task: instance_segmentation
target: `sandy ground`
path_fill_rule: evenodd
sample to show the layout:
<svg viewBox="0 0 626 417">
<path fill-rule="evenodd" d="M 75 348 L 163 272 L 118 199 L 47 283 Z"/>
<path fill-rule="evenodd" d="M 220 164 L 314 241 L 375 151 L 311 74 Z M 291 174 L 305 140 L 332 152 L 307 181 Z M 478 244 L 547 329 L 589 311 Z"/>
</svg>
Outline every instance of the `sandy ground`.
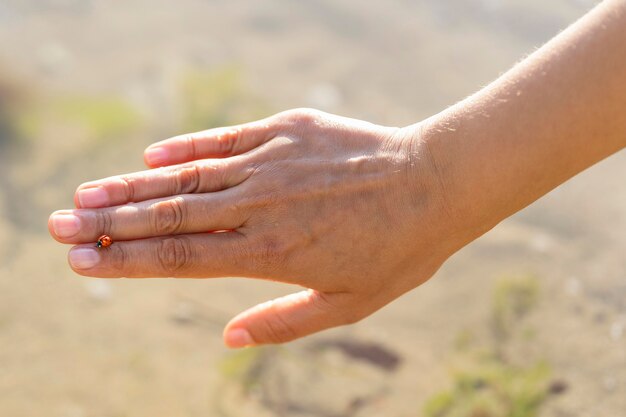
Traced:
<svg viewBox="0 0 626 417">
<path fill-rule="evenodd" d="M 141 168 L 140 150 L 148 142 L 176 132 L 177 107 L 175 81 L 188 68 L 213 69 L 235 64 L 241 71 L 247 89 L 277 109 L 306 105 L 391 125 L 406 125 L 429 115 L 480 87 L 588 8 L 584 2 L 554 1 L 548 9 L 538 1 L 503 4 L 499 2 L 386 2 L 276 1 L 257 3 L 188 0 L 176 2 L 131 0 L 120 6 L 108 1 L 0 1 L 0 60 L 36 94 L 117 94 L 141 109 L 149 123 L 146 129 L 89 155 L 77 132 L 45 131 L 18 160 L 3 159 L 0 222 L 0 415 L 13 417 L 232 416 L 296 415 L 309 416 L 419 416 L 425 400 L 448 386 L 460 355 L 454 345 L 460 334 L 472 332 L 479 347 L 488 336 L 494 284 L 504 276 L 535 275 L 540 285 L 539 303 L 522 324 L 533 331 L 532 339 L 512 346 L 517 358 L 548 361 L 554 379 L 566 382 L 566 391 L 547 400 L 541 416 L 626 416 L 626 153 L 618 154 L 582 174 L 502 224 L 452 258 L 431 281 L 357 325 L 329 331 L 277 349 L 264 350 L 265 367 L 258 371 L 262 382 L 248 395 L 241 394 L 241 381 L 229 374 L 228 365 L 246 360 L 221 346 L 221 328 L 231 316 L 247 307 L 293 290 L 287 286 L 241 279 L 196 280 L 92 280 L 75 276 L 65 264 L 66 249 L 47 236 L 47 212 L 70 206 L 74 186 L 85 180 Z M 315 349 L 344 340 L 380 346 L 396 366 L 359 360 L 337 348 Z"/>
</svg>

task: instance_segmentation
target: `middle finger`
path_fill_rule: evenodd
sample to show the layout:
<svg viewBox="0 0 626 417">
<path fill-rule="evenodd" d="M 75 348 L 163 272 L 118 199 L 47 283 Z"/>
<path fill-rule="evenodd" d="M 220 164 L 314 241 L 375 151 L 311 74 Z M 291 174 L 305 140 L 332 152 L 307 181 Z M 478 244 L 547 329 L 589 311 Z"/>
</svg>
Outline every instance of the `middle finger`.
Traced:
<svg viewBox="0 0 626 417">
<path fill-rule="evenodd" d="M 182 194 L 194 194 L 214 192 L 234 187 L 246 181 L 254 171 L 254 166 L 247 157 L 237 156 L 224 159 L 209 159 L 117 176 L 107 178 L 82 184 L 77 189 L 74 199 L 77 208 L 98 208 L 116 206 L 136 202 Z"/>
</svg>

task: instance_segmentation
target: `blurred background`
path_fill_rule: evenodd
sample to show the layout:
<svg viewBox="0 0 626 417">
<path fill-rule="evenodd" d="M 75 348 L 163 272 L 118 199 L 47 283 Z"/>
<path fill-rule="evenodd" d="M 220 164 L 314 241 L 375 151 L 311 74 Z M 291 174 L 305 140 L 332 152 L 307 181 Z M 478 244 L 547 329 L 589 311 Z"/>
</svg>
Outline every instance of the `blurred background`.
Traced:
<svg viewBox="0 0 626 417">
<path fill-rule="evenodd" d="M 180 133 L 251 120 L 293 107 L 308 106 L 386 125 L 405 126 L 432 115 L 477 90 L 567 26 L 596 3 L 583 0 L 473 0 L 303 1 L 149 0 L 0 0 L 0 415 L 9 417 L 317 416 L 463 417 L 624 416 L 626 407 L 626 153 L 618 154 L 575 178 L 458 253 L 431 281 L 357 325 L 328 331 L 285 346 L 228 351 L 221 342 L 222 326 L 235 314 L 252 305 L 295 290 L 289 286 L 249 280 L 96 280 L 73 275 L 66 262 L 67 248 L 51 240 L 46 229 L 49 212 L 71 207 L 74 188 L 83 181 L 143 169 L 142 149 L 150 143 Z"/>
</svg>

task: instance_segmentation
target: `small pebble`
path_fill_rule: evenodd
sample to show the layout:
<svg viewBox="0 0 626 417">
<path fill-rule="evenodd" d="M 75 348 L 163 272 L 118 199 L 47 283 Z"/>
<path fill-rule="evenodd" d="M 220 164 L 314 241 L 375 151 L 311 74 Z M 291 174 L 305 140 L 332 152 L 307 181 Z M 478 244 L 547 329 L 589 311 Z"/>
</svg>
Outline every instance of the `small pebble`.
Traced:
<svg viewBox="0 0 626 417">
<path fill-rule="evenodd" d="M 550 394 L 557 395 L 561 394 L 565 392 L 569 389 L 569 385 L 566 381 L 557 379 L 557 380 L 552 381 L 549 386 L 548 390 Z"/>
</svg>

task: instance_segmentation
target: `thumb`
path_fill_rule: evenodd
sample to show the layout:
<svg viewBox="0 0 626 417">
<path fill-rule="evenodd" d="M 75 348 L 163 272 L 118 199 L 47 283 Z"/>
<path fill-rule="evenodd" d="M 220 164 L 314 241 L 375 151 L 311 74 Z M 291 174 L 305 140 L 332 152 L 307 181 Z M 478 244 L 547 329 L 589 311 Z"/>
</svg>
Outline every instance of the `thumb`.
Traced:
<svg viewBox="0 0 626 417">
<path fill-rule="evenodd" d="M 224 341 L 228 347 L 235 348 L 265 344 L 273 344 L 287 342 L 325 329 L 355 322 L 355 313 L 348 308 L 351 294 L 345 293 L 326 293 L 313 290 L 306 290 L 269 301 L 258 305 L 238 315 L 228 323 L 224 331 Z"/>
</svg>

